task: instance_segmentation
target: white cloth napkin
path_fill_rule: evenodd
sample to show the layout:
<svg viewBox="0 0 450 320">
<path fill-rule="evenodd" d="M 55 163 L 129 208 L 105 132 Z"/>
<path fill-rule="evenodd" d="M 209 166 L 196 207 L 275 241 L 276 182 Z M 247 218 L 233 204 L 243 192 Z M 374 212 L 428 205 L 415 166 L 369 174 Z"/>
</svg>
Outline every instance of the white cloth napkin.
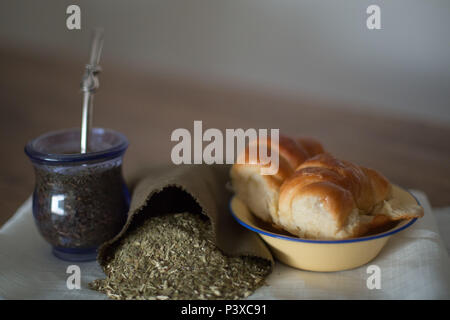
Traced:
<svg viewBox="0 0 450 320">
<path fill-rule="evenodd" d="M 269 277 L 266 285 L 256 291 L 249 299 L 450 299 L 450 261 L 437 227 L 435 218 L 425 195 L 417 190 L 413 192 L 425 209 L 425 216 L 408 229 L 393 236 L 377 258 L 365 266 L 347 271 L 328 273 L 302 271 L 277 263 L 273 272 Z M 106 299 L 106 295 L 88 289 L 88 282 L 105 276 L 96 262 L 82 263 L 72 263 L 59 260 L 51 254 L 50 247 L 39 234 L 33 220 L 31 210 L 31 199 L 28 199 L 17 211 L 13 217 L 0 229 L 0 299 Z M 67 289 L 67 279 L 73 273 L 67 273 L 67 267 L 74 264 L 79 265 L 81 273 L 81 289 Z M 369 265 L 377 265 L 381 272 L 381 289 L 368 289 L 367 280 L 370 275 L 366 272 Z"/>
<path fill-rule="evenodd" d="M 437 221 L 438 229 L 448 252 L 450 256 L 450 207 L 443 207 L 441 208 L 433 208 L 433 212 L 435 215 Z"/>
</svg>

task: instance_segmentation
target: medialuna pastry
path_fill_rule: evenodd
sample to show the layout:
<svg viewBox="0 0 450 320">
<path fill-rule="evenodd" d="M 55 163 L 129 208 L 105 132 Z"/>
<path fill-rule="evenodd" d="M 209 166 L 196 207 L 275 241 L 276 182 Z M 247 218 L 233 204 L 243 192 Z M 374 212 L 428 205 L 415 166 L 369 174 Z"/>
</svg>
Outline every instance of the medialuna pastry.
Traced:
<svg viewBox="0 0 450 320">
<path fill-rule="evenodd" d="M 423 217 L 423 209 L 419 206 L 404 206 L 393 197 L 391 184 L 386 178 L 375 170 L 356 165 L 350 162 L 338 159 L 325 151 L 320 143 L 310 138 L 293 139 L 286 137 L 280 137 L 279 146 L 279 171 L 273 175 L 260 175 L 260 164 L 234 164 L 230 172 L 233 189 L 238 197 L 246 204 L 252 213 L 262 220 L 301 238 L 314 239 L 343 239 L 363 236 L 390 224 L 397 220 Z M 259 140 L 255 143 L 270 145 L 267 141 Z M 248 154 L 248 147 L 244 152 Z"/>
</svg>

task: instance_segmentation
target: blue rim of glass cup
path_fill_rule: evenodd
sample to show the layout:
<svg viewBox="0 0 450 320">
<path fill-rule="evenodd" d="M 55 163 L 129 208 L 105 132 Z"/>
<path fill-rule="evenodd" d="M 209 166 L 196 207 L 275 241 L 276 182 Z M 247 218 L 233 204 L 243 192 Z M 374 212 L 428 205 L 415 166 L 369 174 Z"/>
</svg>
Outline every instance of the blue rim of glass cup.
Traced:
<svg viewBox="0 0 450 320">
<path fill-rule="evenodd" d="M 37 142 L 49 137 L 60 134 L 81 131 L 77 128 L 73 128 L 71 129 L 66 129 L 48 132 L 28 142 L 25 147 L 24 150 L 26 154 L 32 161 L 37 162 L 51 164 L 57 164 L 83 162 L 112 159 L 122 155 L 126 150 L 129 144 L 127 138 L 122 133 L 110 129 L 98 128 L 92 128 L 92 132 L 95 134 L 103 134 L 107 132 L 117 137 L 117 142 L 109 148 L 100 151 L 84 153 L 84 154 L 79 153 L 69 154 L 46 153 L 36 150 L 35 145 Z"/>
</svg>

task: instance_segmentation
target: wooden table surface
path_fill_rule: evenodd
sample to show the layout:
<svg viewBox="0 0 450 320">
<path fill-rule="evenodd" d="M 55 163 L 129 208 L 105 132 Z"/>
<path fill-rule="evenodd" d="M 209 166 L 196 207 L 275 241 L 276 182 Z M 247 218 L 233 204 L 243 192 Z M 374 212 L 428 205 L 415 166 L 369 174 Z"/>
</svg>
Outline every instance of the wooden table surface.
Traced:
<svg viewBox="0 0 450 320">
<path fill-rule="evenodd" d="M 172 77 L 126 70 L 126 66 L 117 66 L 111 63 L 104 63 L 101 78 L 101 87 L 95 99 L 95 126 L 113 128 L 126 134 L 131 143 L 125 158 L 124 170 L 126 177 L 141 168 L 170 162 L 170 150 L 174 144 L 170 140 L 171 132 L 177 128 L 193 129 L 193 120 L 203 120 L 203 128 L 279 128 L 283 134 L 314 136 L 321 140 L 328 150 L 343 158 L 380 170 L 393 182 L 405 187 L 419 189 L 426 192 L 433 206 L 450 205 L 450 127 L 416 119 L 409 119 L 350 109 L 344 104 L 334 104 L 309 100 L 297 96 L 268 93 L 264 90 L 240 89 L 193 79 Z M 31 164 L 22 150 L 27 141 L 47 131 L 79 126 L 81 115 L 81 95 L 79 91 L 79 84 L 84 64 L 82 60 L 38 56 L 22 52 L 0 49 L 0 68 L 2 75 L 0 82 L 0 124 L 2 153 L 0 159 L 0 226 L 8 219 L 33 190 L 34 176 Z"/>
</svg>

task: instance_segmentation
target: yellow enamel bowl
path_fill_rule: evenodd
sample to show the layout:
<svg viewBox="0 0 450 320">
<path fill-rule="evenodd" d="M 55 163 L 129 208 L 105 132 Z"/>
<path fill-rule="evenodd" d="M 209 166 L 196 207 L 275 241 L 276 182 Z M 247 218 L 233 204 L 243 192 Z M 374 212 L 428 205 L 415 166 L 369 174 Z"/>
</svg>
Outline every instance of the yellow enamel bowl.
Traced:
<svg viewBox="0 0 450 320">
<path fill-rule="evenodd" d="M 341 240 L 316 240 L 304 239 L 280 233 L 255 217 L 241 200 L 234 196 L 231 200 L 230 205 L 231 212 L 234 218 L 243 226 L 259 234 L 270 248 L 274 256 L 280 261 L 292 267 L 305 270 L 327 272 L 346 270 L 358 267 L 367 263 L 375 258 L 386 244 L 391 236 L 411 226 L 418 219 L 403 220 L 391 229 L 381 233 L 363 237 Z M 393 195 L 404 204 L 420 204 L 409 192 L 397 186 L 393 186 Z"/>
</svg>

